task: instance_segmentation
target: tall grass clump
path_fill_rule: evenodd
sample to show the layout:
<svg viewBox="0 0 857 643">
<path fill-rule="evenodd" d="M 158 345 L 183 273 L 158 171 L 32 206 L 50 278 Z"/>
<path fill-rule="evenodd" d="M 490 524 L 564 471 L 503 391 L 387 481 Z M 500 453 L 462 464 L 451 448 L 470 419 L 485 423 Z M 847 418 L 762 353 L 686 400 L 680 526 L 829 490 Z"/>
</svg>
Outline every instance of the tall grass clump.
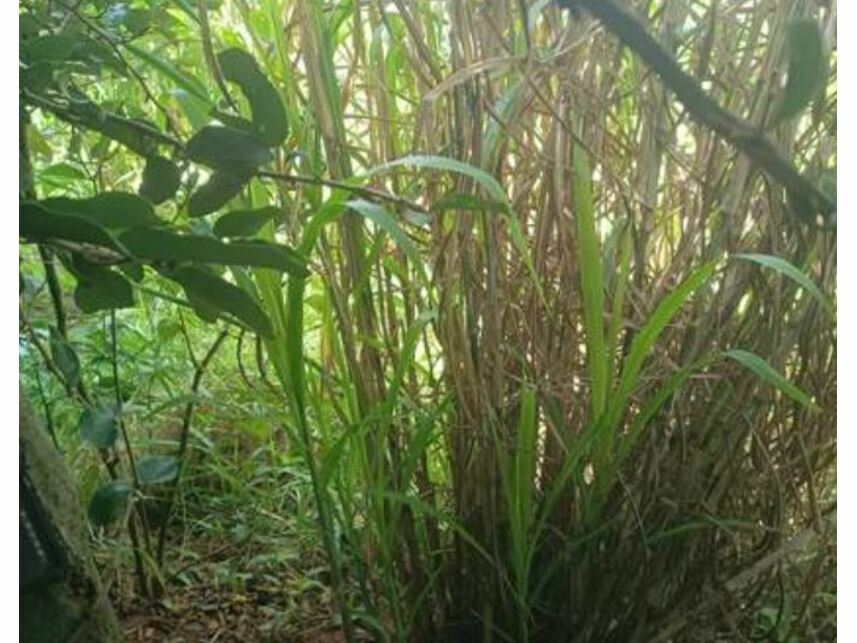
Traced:
<svg viewBox="0 0 857 643">
<path fill-rule="evenodd" d="M 583 14 L 566 15 L 549 3 L 414 2 L 321 4 L 302 0 L 250 8 L 238 2 L 219 16 L 274 35 L 274 47 L 256 43 L 297 124 L 292 135 L 301 169 L 338 182 L 334 187 L 268 183 L 253 198 L 282 206 L 285 227 L 314 263 L 313 276 L 286 288 L 258 274 L 257 286 L 278 332 L 266 345 L 290 404 L 292 429 L 309 465 L 347 639 L 360 627 L 380 640 L 628 641 L 729 627 L 746 632 L 785 574 L 777 552 L 804 529 L 817 536 L 816 565 L 827 565 L 834 424 L 835 328 L 828 313 L 835 272 L 835 236 L 794 218 L 781 191 L 734 149 L 691 118 L 636 56 Z M 803 2 L 757 2 L 749 12 L 713 3 L 670 2 L 651 11 L 648 26 L 729 110 L 762 124 L 778 98 L 784 30 Z M 775 128 L 780 144 L 797 139 L 795 163 L 809 173 L 830 168 L 835 95 L 830 88 L 807 119 Z M 799 566 L 789 582 L 813 583 L 812 573 Z M 814 18 L 831 21 L 830 13 L 813 7 Z M 349 187 L 375 189 L 378 199 Z M 801 618 L 812 613 L 808 593 Z"/>
</svg>

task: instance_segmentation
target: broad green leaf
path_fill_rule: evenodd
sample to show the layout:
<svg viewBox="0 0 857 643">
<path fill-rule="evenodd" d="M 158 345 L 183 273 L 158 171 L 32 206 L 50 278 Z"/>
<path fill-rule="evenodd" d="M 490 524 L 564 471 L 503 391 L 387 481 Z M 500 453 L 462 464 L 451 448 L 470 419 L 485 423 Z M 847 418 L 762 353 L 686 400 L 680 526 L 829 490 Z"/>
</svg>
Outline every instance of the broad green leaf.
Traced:
<svg viewBox="0 0 857 643">
<path fill-rule="evenodd" d="M 274 333 L 270 320 L 254 298 L 244 290 L 203 269 L 195 267 L 183 267 L 167 272 L 166 276 L 180 284 L 183 288 L 191 303 L 204 320 L 213 322 L 212 313 L 225 312 L 239 320 L 262 336 L 269 337 Z"/>
<path fill-rule="evenodd" d="M 215 171 L 204 185 L 197 189 L 191 197 L 188 206 L 188 214 L 192 217 L 204 216 L 218 210 L 240 193 L 249 180 L 250 174 L 246 172 L 240 172 L 236 173 L 224 171 Z"/>
<path fill-rule="evenodd" d="M 24 202 L 19 205 L 19 234 L 23 237 L 32 241 L 41 242 L 48 242 L 52 240 L 59 240 L 91 244 L 110 248 L 121 252 L 121 247 L 113 236 L 104 229 L 86 218 L 80 216 L 64 214 L 48 210 L 36 202 Z"/>
<path fill-rule="evenodd" d="M 793 21 L 787 26 L 785 43 L 788 59 L 788 76 L 782 102 L 772 121 L 776 122 L 796 116 L 807 106 L 815 95 L 825 85 L 828 71 L 828 59 L 820 26 L 815 19 L 807 18 Z"/>
<path fill-rule="evenodd" d="M 119 421 L 116 409 L 112 406 L 102 404 L 94 408 L 85 408 L 78 421 L 78 430 L 82 439 L 100 449 L 109 449 L 114 445 L 119 433 Z"/>
<path fill-rule="evenodd" d="M 56 187 L 66 187 L 75 182 L 87 180 L 86 174 L 78 168 L 68 163 L 63 162 L 45 168 L 37 172 L 37 181 L 44 182 Z"/>
<path fill-rule="evenodd" d="M 88 509 L 88 516 L 91 523 L 98 527 L 104 527 L 122 518 L 125 513 L 132 491 L 130 486 L 119 480 L 114 480 L 99 488 L 91 498 Z"/>
<path fill-rule="evenodd" d="M 62 62 L 72 58 L 82 45 L 82 41 L 74 36 L 61 34 L 48 34 L 34 38 L 25 44 L 23 52 L 28 63 L 51 62 Z"/>
<path fill-rule="evenodd" d="M 104 192 L 93 197 L 84 199 L 74 199 L 63 197 L 46 199 L 37 203 L 43 208 L 54 212 L 81 217 L 105 229 L 112 230 L 145 226 L 154 226 L 165 225 L 163 221 L 155 214 L 152 206 L 148 201 L 134 194 L 119 192 Z"/>
<path fill-rule="evenodd" d="M 121 275 L 106 267 L 91 265 L 82 268 L 78 267 L 76 271 L 77 284 L 74 295 L 75 302 L 84 313 L 91 313 L 103 310 L 132 307 L 134 306 L 134 301 L 132 287 Z"/>
<path fill-rule="evenodd" d="M 70 387 L 74 387 L 78 384 L 80 375 L 80 363 L 76 353 L 72 347 L 64 340 L 55 327 L 50 327 L 50 346 L 51 358 L 57 366 Z"/>
<path fill-rule="evenodd" d="M 137 477 L 141 485 L 151 485 L 162 484 L 174 480 L 178 474 L 179 465 L 178 460 L 175 456 L 165 455 L 155 455 L 142 457 L 137 463 Z"/>
<path fill-rule="evenodd" d="M 771 255 L 759 254 L 736 254 L 736 258 L 748 260 L 773 270 L 787 277 L 796 283 L 804 289 L 820 303 L 826 312 L 831 318 L 835 318 L 835 313 L 832 305 L 830 301 L 807 275 L 792 264 L 783 258 Z"/>
<path fill-rule="evenodd" d="M 300 276 L 306 276 L 308 272 L 303 257 L 293 250 L 285 246 L 261 241 L 235 241 L 228 243 L 213 238 L 194 235 L 181 235 L 164 229 L 152 228 L 139 228 L 123 232 L 119 239 L 137 259 L 149 261 L 196 262 L 224 265 L 257 266 L 288 272 Z"/>
<path fill-rule="evenodd" d="M 19 70 L 19 85 L 27 88 L 27 90 L 37 94 L 41 94 L 52 87 L 54 80 L 55 64 L 50 62 L 40 62 L 27 65 L 22 65 Z M 44 143 L 44 139 L 35 139 L 39 144 L 38 151 L 49 158 L 52 156 L 49 149 L 47 155 L 41 144 Z M 37 150 L 36 145 L 30 149 Z"/>
<path fill-rule="evenodd" d="M 577 248 L 583 300 L 587 352 L 586 356 L 591 379 L 592 411 L 592 419 L 597 420 L 604 412 L 607 394 L 608 370 L 610 363 L 605 349 L 604 332 L 603 270 L 600 258 L 601 254 L 600 241 L 597 232 L 591 186 L 590 170 L 583 149 L 577 146 L 574 151 L 574 194 L 577 237 Z"/>
<path fill-rule="evenodd" d="M 205 126 L 189 140 L 186 147 L 187 156 L 193 161 L 217 168 L 232 169 L 243 167 L 262 165 L 270 161 L 272 157 L 268 146 L 251 134 L 231 127 L 217 126 Z"/>
<path fill-rule="evenodd" d="M 213 110 L 211 114 L 214 118 L 222 124 L 236 130 L 247 132 L 255 136 L 252 122 L 240 116 L 239 116 L 218 110 Z"/>
<path fill-rule="evenodd" d="M 772 386 L 810 410 L 819 411 L 818 405 L 813 402 L 809 395 L 793 384 L 761 357 L 754 353 L 739 349 L 733 349 L 726 352 L 726 356 L 736 361 L 753 372 L 762 380 Z"/>
<path fill-rule="evenodd" d="M 272 206 L 251 210 L 238 210 L 229 212 L 219 217 L 213 227 L 214 234 L 219 237 L 252 237 L 267 223 L 277 218 L 281 213 L 280 209 Z"/>
<path fill-rule="evenodd" d="M 224 78 L 240 86 L 250 105 L 252 116 L 252 130 L 263 142 L 271 146 L 283 144 L 288 132 L 286 113 L 279 93 L 261 71 L 256 61 L 249 53 L 235 47 L 221 52 L 217 57 Z"/>
<path fill-rule="evenodd" d="M 174 162 L 162 157 L 152 157 L 147 160 L 139 190 L 139 195 L 157 205 L 173 197 L 181 185 L 181 172 Z"/>
<path fill-rule="evenodd" d="M 26 41 L 38 36 L 40 29 L 39 21 L 30 13 L 19 13 L 19 37 L 21 41 Z"/>
</svg>

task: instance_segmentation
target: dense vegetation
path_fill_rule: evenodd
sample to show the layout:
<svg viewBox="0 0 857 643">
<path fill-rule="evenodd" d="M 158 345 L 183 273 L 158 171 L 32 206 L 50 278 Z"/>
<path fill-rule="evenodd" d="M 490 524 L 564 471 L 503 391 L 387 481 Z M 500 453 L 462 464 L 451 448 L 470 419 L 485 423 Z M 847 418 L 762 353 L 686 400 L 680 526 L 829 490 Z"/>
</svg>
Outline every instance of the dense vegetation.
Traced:
<svg viewBox="0 0 857 643">
<path fill-rule="evenodd" d="M 98 560 L 132 637 L 166 640 L 171 629 L 190 640 L 584 641 L 835 640 L 836 280 L 836 3 L 819 0 L 577 0 L 340 0 L 20 0 L 20 370 L 22 384 L 86 498 Z"/>
</svg>

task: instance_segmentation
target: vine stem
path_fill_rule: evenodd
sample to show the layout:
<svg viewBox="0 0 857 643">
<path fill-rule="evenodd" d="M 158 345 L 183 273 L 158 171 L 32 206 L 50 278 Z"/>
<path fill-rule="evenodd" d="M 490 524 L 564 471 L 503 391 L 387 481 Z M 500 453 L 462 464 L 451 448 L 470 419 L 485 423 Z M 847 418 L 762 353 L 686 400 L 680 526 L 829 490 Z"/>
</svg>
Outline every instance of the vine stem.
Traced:
<svg viewBox="0 0 857 643">
<path fill-rule="evenodd" d="M 185 407 L 182 424 L 177 455 L 178 466 L 175 478 L 168 492 L 167 499 L 167 505 L 164 520 L 159 529 L 156 558 L 160 566 L 163 562 L 166 540 L 166 532 L 174 505 L 183 470 L 184 461 L 194 412 L 196 407 L 196 397 L 204 374 L 209 364 L 228 335 L 228 330 L 224 329 L 219 334 L 195 369 L 194 375 L 191 386 L 191 396 Z"/>
</svg>

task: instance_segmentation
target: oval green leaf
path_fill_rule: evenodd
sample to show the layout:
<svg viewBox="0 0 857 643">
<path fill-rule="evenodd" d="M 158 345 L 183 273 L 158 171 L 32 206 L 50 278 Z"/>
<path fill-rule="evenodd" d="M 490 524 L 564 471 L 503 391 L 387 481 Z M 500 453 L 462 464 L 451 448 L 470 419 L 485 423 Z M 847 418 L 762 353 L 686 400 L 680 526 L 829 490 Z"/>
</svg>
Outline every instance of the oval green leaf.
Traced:
<svg viewBox="0 0 857 643">
<path fill-rule="evenodd" d="M 216 211 L 224 206 L 240 193 L 249 180 L 249 173 L 234 173 L 223 171 L 215 171 L 206 183 L 194 192 L 189 201 L 188 208 L 188 213 L 192 218 L 206 215 Z"/>
<path fill-rule="evenodd" d="M 133 291 L 131 286 L 120 274 L 106 267 L 94 266 L 89 266 L 84 270 L 77 271 L 76 276 L 78 280 L 74 295 L 75 302 L 83 312 L 90 313 L 105 310 L 134 307 Z"/>
<path fill-rule="evenodd" d="M 154 212 L 152 205 L 144 199 L 134 194 L 121 192 L 104 192 L 94 197 L 85 199 L 75 199 L 64 197 L 46 199 L 38 203 L 41 207 L 56 213 L 77 216 L 85 219 L 103 228 L 111 230 L 145 226 L 157 226 L 165 224 Z"/>
<path fill-rule="evenodd" d="M 80 373 L 80 363 L 75 351 L 63 338 L 55 327 L 51 327 L 49 340 L 51 356 L 69 386 L 73 388 L 78 384 Z"/>
<path fill-rule="evenodd" d="M 113 446 L 118 436 L 119 428 L 119 422 L 117 413 L 114 407 L 102 404 L 94 408 L 85 408 L 78 421 L 78 429 L 82 439 L 100 449 L 107 449 Z"/>
<path fill-rule="evenodd" d="M 64 214 L 47 209 L 37 202 L 25 202 L 19 205 L 19 234 L 26 239 L 38 242 L 49 242 L 53 240 L 58 240 L 85 243 L 108 248 L 121 252 L 122 248 L 108 231 L 84 217 Z"/>
<path fill-rule="evenodd" d="M 272 157 L 269 149 L 263 142 L 251 134 L 231 127 L 217 126 L 205 126 L 188 141 L 186 148 L 187 155 L 193 161 L 217 168 L 235 169 L 237 167 L 259 166 L 270 161 Z"/>
<path fill-rule="evenodd" d="M 165 157 L 151 157 L 147 161 L 143 174 L 139 192 L 140 196 L 157 205 L 173 197 L 181 185 L 181 173 L 177 165 Z"/>
<path fill-rule="evenodd" d="M 273 207 L 265 207 L 253 210 L 238 210 L 227 213 L 218 218 L 213 227 L 214 234 L 219 237 L 252 237 L 267 223 L 277 217 L 280 213 L 280 209 Z"/>
<path fill-rule="evenodd" d="M 153 485 L 162 484 L 174 480 L 178 474 L 178 460 L 175 456 L 165 455 L 155 455 L 143 457 L 139 460 L 136 467 L 138 481 L 142 485 Z"/>
<path fill-rule="evenodd" d="M 114 480 L 102 486 L 93 494 L 88 507 L 88 516 L 91 523 L 98 527 L 104 527 L 120 519 L 124 516 L 132 491 L 130 486 L 119 480 Z"/>
</svg>

